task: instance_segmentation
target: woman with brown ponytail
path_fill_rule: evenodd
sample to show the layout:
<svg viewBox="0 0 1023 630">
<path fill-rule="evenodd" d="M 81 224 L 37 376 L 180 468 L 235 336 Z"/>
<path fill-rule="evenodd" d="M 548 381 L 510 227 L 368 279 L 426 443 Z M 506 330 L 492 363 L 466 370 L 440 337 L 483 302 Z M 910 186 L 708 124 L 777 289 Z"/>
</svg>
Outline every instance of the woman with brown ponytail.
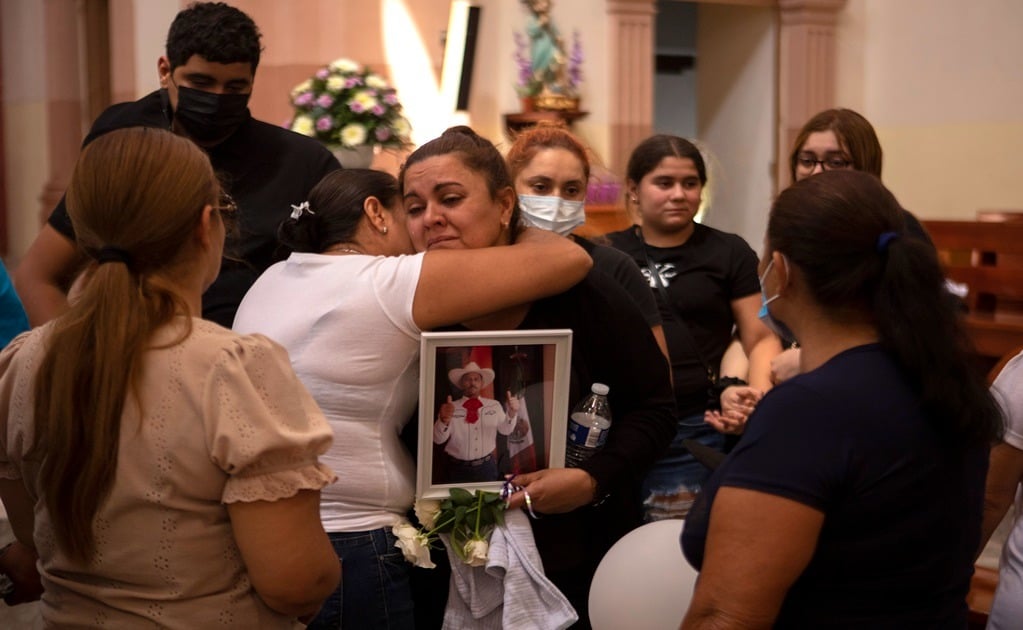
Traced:
<svg viewBox="0 0 1023 630">
<path fill-rule="evenodd" d="M 288 628 L 315 612 L 339 580 L 339 566 L 318 518 L 319 490 L 335 477 L 317 458 L 332 443 L 329 425 L 291 370 L 285 351 L 259 335 L 241 336 L 201 318 L 201 295 L 218 275 L 229 209 L 206 155 L 191 142 L 161 129 L 127 128 L 99 137 L 82 152 L 68 188 L 67 203 L 79 244 L 91 259 L 79 296 L 59 319 L 16 338 L 0 356 L 0 491 L 19 542 L 37 551 L 42 584 L 42 617 L 47 626 L 144 625 L 189 628 L 218 626 Z"/>
</svg>

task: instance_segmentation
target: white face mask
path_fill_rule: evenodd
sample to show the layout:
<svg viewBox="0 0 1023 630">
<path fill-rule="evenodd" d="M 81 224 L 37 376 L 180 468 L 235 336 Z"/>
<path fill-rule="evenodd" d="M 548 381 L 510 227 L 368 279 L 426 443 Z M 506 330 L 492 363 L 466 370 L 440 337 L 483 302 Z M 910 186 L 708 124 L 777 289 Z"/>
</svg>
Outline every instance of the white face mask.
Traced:
<svg viewBox="0 0 1023 630">
<path fill-rule="evenodd" d="M 556 196 L 519 195 L 518 199 L 522 210 L 522 218 L 529 225 L 554 232 L 564 237 L 585 222 L 584 201 L 568 201 Z"/>
</svg>

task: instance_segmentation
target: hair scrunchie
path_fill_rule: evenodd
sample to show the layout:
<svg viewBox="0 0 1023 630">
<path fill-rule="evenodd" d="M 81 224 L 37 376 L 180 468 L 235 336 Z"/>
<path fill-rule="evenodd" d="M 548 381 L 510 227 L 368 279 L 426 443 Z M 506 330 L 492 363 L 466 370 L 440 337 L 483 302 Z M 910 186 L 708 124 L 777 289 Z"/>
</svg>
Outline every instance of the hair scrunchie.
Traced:
<svg viewBox="0 0 1023 630">
<path fill-rule="evenodd" d="M 118 262 L 130 266 L 131 258 L 127 251 L 111 246 L 105 246 L 100 249 L 96 255 L 97 263 L 101 265 L 105 263 L 114 262 Z"/>
<path fill-rule="evenodd" d="M 876 251 L 882 254 L 886 252 L 892 240 L 898 238 L 898 233 L 893 231 L 888 231 L 880 234 L 877 239 L 876 244 Z"/>
</svg>

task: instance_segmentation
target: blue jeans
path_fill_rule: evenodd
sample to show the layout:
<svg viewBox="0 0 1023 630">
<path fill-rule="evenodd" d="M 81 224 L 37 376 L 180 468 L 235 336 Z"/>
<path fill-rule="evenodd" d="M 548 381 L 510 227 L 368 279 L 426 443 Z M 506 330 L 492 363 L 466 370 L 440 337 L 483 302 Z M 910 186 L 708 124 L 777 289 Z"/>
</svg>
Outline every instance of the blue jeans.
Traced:
<svg viewBox="0 0 1023 630">
<path fill-rule="evenodd" d="M 667 455 L 652 466 L 642 484 L 642 489 L 644 520 L 648 522 L 671 518 L 685 518 L 697 494 L 710 476 L 711 471 L 695 459 L 681 443 L 687 439 L 695 439 L 701 443 L 719 450 L 724 446 L 725 436 L 706 423 L 701 413 L 680 419 L 677 424 L 677 430 Z"/>
<path fill-rule="evenodd" d="M 412 565 L 405 560 L 402 551 L 395 546 L 396 538 L 389 527 L 370 531 L 327 533 L 338 557 L 342 560 L 342 580 L 335 592 L 330 595 L 317 615 L 308 627 L 315 630 L 336 630 L 344 626 L 345 630 L 415 629 L 409 577 Z"/>
</svg>

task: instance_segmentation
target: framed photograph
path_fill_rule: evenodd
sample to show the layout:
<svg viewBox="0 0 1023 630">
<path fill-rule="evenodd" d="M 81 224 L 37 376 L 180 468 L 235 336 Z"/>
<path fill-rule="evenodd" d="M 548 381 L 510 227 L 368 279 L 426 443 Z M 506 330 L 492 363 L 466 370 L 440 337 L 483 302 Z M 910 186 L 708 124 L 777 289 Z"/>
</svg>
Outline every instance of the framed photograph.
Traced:
<svg viewBox="0 0 1023 630">
<path fill-rule="evenodd" d="M 532 472 L 544 468 L 564 466 L 567 424 L 572 330 L 550 330 L 422 333 L 417 493 L 418 498 L 445 498 L 452 487 L 498 491 L 506 474 Z"/>
</svg>

